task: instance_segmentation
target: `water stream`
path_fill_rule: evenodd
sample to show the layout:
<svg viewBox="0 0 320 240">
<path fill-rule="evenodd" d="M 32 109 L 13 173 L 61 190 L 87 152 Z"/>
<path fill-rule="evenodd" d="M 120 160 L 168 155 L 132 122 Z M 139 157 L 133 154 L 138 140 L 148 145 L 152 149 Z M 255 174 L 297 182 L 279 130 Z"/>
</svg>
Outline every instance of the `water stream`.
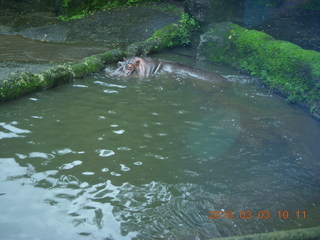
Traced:
<svg viewBox="0 0 320 240">
<path fill-rule="evenodd" d="M 195 63 L 224 75 L 233 82 L 226 86 L 168 74 L 159 75 L 146 79 L 115 79 L 99 73 L 54 89 L 37 93 L 0 105 L 0 239 L 181 239 L 206 239 L 218 237 L 315 226 L 319 223 L 320 207 L 319 160 L 320 124 L 295 106 L 287 104 L 283 99 L 272 94 L 250 77 L 240 75 L 232 70 L 203 63 Z M 210 211 L 232 213 L 229 217 L 210 219 Z M 180 60 L 180 56 L 170 57 Z"/>
</svg>

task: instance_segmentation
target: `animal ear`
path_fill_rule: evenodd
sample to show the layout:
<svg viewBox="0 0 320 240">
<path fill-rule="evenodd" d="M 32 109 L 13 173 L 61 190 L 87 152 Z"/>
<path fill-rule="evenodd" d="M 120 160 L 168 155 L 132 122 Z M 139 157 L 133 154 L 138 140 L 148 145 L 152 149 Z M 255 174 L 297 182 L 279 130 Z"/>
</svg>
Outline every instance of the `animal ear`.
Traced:
<svg viewBox="0 0 320 240">
<path fill-rule="evenodd" d="M 139 66 L 140 62 L 140 60 L 136 60 L 135 63 L 136 66 Z"/>
</svg>

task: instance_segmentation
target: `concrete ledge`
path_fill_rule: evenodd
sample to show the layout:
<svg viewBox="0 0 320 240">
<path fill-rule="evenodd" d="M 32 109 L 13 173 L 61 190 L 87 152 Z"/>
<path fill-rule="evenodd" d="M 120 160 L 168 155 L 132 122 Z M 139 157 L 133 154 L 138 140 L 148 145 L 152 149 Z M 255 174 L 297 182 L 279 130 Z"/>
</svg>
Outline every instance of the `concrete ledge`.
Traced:
<svg viewBox="0 0 320 240">
<path fill-rule="evenodd" d="M 320 227 L 312 227 L 314 228 L 297 229 L 285 231 L 281 231 L 265 233 L 248 235 L 219 238 L 215 238 L 214 240 L 319 240 L 320 238 Z"/>
<path fill-rule="evenodd" d="M 119 50 L 111 50 L 103 54 L 91 56 L 78 63 L 61 65 L 54 67 L 49 70 L 39 74 L 29 73 L 31 72 L 25 72 L 17 76 L 2 81 L 0 85 L 0 102 L 7 101 L 24 95 L 30 93 L 44 89 L 48 89 L 64 83 L 67 83 L 76 78 L 81 78 L 88 74 L 102 70 L 105 64 L 114 62 L 124 57 L 124 52 Z"/>
</svg>

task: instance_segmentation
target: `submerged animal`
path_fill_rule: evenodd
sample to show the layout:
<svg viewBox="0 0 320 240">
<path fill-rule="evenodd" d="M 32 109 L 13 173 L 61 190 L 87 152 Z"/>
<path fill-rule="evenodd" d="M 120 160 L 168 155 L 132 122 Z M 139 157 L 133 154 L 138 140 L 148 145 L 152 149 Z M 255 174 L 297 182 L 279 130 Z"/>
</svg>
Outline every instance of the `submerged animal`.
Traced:
<svg viewBox="0 0 320 240">
<path fill-rule="evenodd" d="M 217 82 L 226 82 L 227 80 L 223 77 L 212 72 L 207 71 L 188 66 L 178 63 L 165 60 L 160 60 L 147 58 L 135 57 L 131 57 L 131 58 L 118 62 L 118 68 L 110 75 L 115 76 L 123 76 L 136 75 L 140 77 L 147 77 L 154 74 L 164 72 L 171 72 L 193 77 L 204 80 L 212 81 Z"/>
</svg>

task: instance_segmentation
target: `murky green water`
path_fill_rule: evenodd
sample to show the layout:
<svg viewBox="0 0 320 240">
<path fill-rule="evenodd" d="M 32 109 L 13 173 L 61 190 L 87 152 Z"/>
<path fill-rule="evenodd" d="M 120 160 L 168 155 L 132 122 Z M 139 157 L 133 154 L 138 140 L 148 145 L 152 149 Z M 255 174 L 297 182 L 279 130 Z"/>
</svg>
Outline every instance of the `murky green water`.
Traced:
<svg viewBox="0 0 320 240">
<path fill-rule="evenodd" d="M 182 239 L 205 239 L 217 237 L 315 226 L 319 223 L 320 209 L 319 161 L 320 123 L 305 115 L 302 111 L 267 92 L 250 79 L 237 75 L 227 76 L 235 82 L 221 90 L 220 85 L 169 75 L 162 75 L 144 80 L 133 79 L 125 80 L 110 79 L 101 73 L 73 83 L 2 104 L 0 110 L 0 239 Z M 210 219 L 210 211 L 233 211 L 233 218 Z M 258 211 L 270 211 L 270 219 L 258 219 Z M 289 211 L 288 219 L 279 219 L 277 211 Z M 240 219 L 241 211 L 251 211 L 252 218 Z M 297 217 L 297 211 L 306 211 L 307 217 Z"/>
</svg>

